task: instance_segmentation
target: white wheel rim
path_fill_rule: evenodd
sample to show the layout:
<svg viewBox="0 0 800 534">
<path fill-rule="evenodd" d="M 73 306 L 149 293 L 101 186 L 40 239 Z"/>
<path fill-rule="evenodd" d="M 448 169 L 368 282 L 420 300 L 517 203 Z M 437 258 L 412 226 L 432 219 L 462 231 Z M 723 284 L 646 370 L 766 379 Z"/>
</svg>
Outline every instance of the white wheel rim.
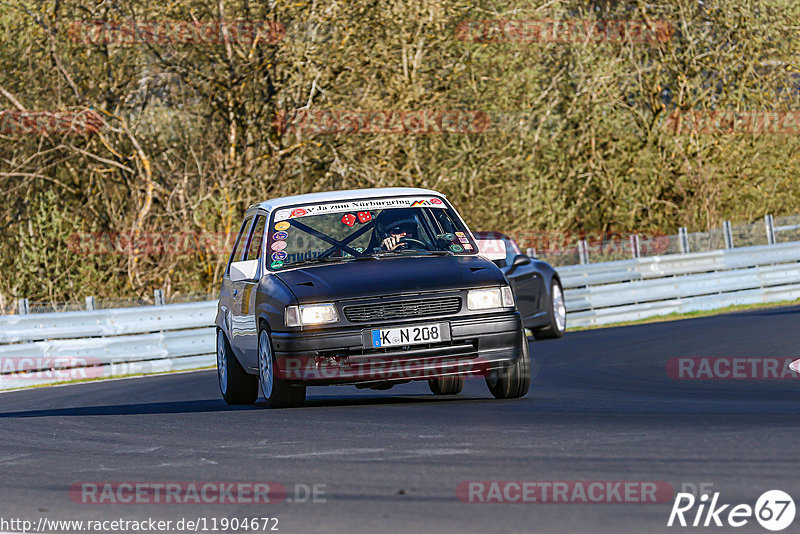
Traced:
<svg viewBox="0 0 800 534">
<path fill-rule="evenodd" d="M 559 332 L 565 330 L 566 318 L 566 311 L 565 304 L 561 287 L 557 284 L 553 282 L 553 309 L 556 326 Z"/>
<path fill-rule="evenodd" d="M 227 390 L 227 381 L 228 377 L 227 368 L 227 364 L 225 352 L 225 341 L 223 332 L 220 330 L 218 334 L 217 343 L 217 358 L 218 376 L 221 390 L 224 394 Z"/>
<path fill-rule="evenodd" d="M 274 379 L 272 362 L 271 347 L 267 333 L 262 331 L 259 338 L 259 365 L 260 381 L 263 395 L 266 399 L 270 398 L 272 392 Z"/>
</svg>

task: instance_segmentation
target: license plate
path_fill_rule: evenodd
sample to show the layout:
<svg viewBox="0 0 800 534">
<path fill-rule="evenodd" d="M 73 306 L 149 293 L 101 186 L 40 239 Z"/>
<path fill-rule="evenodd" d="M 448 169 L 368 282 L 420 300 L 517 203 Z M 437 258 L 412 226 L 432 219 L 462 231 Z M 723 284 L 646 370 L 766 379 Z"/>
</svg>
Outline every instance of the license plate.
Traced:
<svg viewBox="0 0 800 534">
<path fill-rule="evenodd" d="M 447 323 L 438 323 L 434 324 L 419 325 L 404 327 L 400 327 L 381 329 L 371 329 L 365 333 L 365 346 L 373 348 L 379 348 L 434 343 L 450 340 L 449 331 Z"/>
</svg>

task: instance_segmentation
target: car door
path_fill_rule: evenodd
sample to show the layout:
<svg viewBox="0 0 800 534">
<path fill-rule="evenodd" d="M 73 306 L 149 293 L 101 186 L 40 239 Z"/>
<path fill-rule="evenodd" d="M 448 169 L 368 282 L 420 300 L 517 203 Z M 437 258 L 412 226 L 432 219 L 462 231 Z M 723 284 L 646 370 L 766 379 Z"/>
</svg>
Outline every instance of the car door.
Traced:
<svg viewBox="0 0 800 534">
<path fill-rule="evenodd" d="M 255 305 L 256 291 L 262 271 L 262 254 L 264 243 L 264 232 L 267 218 L 266 214 L 257 214 L 244 242 L 242 261 L 259 261 L 259 266 L 253 279 L 247 279 L 232 283 L 232 337 L 231 344 L 244 366 L 256 370 L 258 366 L 258 334 Z"/>
<path fill-rule="evenodd" d="M 516 244 L 510 240 L 505 240 L 507 253 L 505 275 L 513 290 L 519 311 L 522 316 L 524 325 L 528 327 L 536 324 L 542 311 L 543 303 L 542 295 L 544 287 L 542 276 L 531 259 L 522 254 Z M 513 263 L 517 257 L 527 258 L 527 263 Z"/>
<path fill-rule="evenodd" d="M 233 250 L 230 257 L 222 280 L 220 298 L 220 312 L 224 319 L 226 334 L 233 349 L 234 323 L 233 325 L 234 308 L 238 306 L 238 295 L 241 290 L 241 286 L 239 282 L 232 281 L 230 275 L 232 264 L 241 260 L 243 256 L 244 246 L 250 231 L 253 217 L 248 215 L 244 220 L 234 243 Z"/>
</svg>

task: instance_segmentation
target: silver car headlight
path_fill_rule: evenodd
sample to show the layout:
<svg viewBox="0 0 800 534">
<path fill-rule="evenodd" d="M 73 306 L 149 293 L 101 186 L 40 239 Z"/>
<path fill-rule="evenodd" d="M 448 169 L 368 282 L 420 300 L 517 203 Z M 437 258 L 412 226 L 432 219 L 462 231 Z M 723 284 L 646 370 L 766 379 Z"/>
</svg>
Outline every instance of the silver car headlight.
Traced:
<svg viewBox="0 0 800 534">
<path fill-rule="evenodd" d="M 495 309 L 507 307 L 515 307 L 514 298 L 510 286 L 503 286 L 503 287 L 469 290 L 467 297 L 467 306 L 469 310 L 474 310 Z"/>
<path fill-rule="evenodd" d="M 294 327 L 306 325 L 317 325 L 337 322 L 339 319 L 335 305 L 331 303 L 318 303 L 320 304 L 298 305 L 287 306 L 285 312 L 285 322 L 287 327 Z"/>
</svg>

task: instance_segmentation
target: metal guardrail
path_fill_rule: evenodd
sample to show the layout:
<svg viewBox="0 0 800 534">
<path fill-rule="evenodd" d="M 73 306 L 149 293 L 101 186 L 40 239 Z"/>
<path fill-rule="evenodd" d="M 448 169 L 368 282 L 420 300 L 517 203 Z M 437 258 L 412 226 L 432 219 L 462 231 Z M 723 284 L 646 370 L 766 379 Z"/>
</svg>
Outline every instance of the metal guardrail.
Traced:
<svg viewBox="0 0 800 534">
<path fill-rule="evenodd" d="M 788 301 L 800 298 L 800 242 L 780 244 L 630 260 L 557 268 L 564 286 L 569 326 L 591 326 L 636 320 L 661 315 L 716 309 L 734 305 Z"/>
<path fill-rule="evenodd" d="M 216 310 L 216 300 L 192 303 L 86 311 L 0 316 L 0 343 L 7 343 L 27 341 L 110 336 L 195 328 L 212 325 Z"/>
<path fill-rule="evenodd" d="M 633 304 L 607 308 L 602 308 L 568 313 L 568 326 L 584 326 L 601 325 L 638 320 L 675 313 L 682 313 L 720 309 L 728 306 L 775 302 L 790 301 L 800 299 L 800 284 L 789 286 L 782 286 L 759 289 L 744 290 L 728 293 Z"/>
<path fill-rule="evenodd" d="M 659 256 L 592 264 L 557 267 L 565 289 L 604 284 L 716 271 L 721 271 L 766 265 L 800 262 L 800 241 L 766 246 L 759 246 L 676 255 Z"/>
<path fill-rule="evenodd" d="M 0 361 L 11 359 L 19 361 L 24 358 L 30 359 L 30 363 L 24 367 L 28 370 L 37 371 L 49 369 L 54 363 L 61 362 L 86 366 L 124 363 L 210 354 L 215 353 L 215 329 L 208 327 L 157 333 L 107 337 L 41 341 L 30 343 L 23 343 L 0 346 Z"/>
<path fill-rule="evenodd" d="M 190 369 L 209 366 L 215 363 L 215 331 L 212 326 L 216 312 L 216 300 L 192 303 L 117 309 L 5 316 L 0 317 L 0 390 L 85 378 L 114 377 L 138 374 Z"/>
<path fill-rule="evenodd" d="M 570 290 L 565 293 L 567 310 L 578 311 L 684 298 L 694 297 L 770 287 L 791 285 L 800 283 L 800 263 L 790 267 L 783 265 L 777 265 L 729 271 L 723 277 L 717 272 L 602 285 Z"/>
<path fill-rule="evenodd" d="M 0 316 L 0 390 L 76 378 L 107 377 L 210 366 L 214 364 L 215 340 L 213 322 L 216 311 L 216 300 L 160 306 L 7 316 Z M 658 315 L 715 309 L 732 305 L 796 300 L 800 298 L 800 242 L 562 267 L 558 268 L 565 290 L 569 326 L 600 325 L 646 318 Z"/>
</svg>

